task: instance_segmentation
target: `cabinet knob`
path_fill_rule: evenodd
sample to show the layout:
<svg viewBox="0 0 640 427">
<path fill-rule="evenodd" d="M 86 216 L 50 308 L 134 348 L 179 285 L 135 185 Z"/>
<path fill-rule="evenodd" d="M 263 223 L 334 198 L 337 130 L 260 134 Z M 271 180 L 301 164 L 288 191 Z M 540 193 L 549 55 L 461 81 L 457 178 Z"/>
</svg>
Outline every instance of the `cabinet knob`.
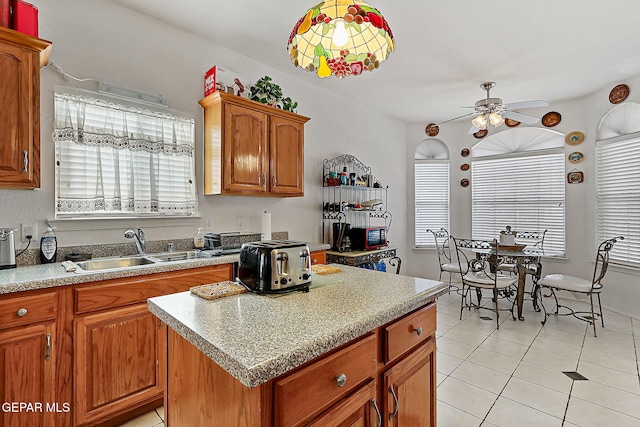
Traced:
<svg viewBox="0 0 640 427">
<path fill-rule="evenodd" d="M 26 315 L 28 311 L 26 308 L 21 308 L 17 311 L 17 315 L 20 317 L 22 317 Z"/>
<path fill-rule="evenodd" d="M 417 327 L 419 328 L 414 328 L 413 331 L 419 336 L 421 336 L 422 332 L 423 332 L 423 328 L 421 327 Z"/>
<path fill-rule="evenodd" d="M 341 387 L 342 387 L 346 384 L 347 378 L 345 374 L 341 374 L 335 378 L 338 386 Z"/>
</svg>

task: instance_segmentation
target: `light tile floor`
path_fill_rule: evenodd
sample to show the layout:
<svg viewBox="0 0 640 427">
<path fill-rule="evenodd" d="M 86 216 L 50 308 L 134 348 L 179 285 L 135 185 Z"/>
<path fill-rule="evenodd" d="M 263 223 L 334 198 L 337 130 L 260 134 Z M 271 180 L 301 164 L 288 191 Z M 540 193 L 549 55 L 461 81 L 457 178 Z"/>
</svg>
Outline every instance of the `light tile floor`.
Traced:
<svg viewBox="0 0 640 427">
<path fill-rule="evenodd" d="M 501 312 L 500 330 L 496 329 L 494 314 L 487 310 L 465 310 L 460 321 L 460 296 L 453 292 L 438 299 L 437 360 L 438 427 L 504 427 L 553 426 L 576 427 L 640 426 L 640 378 L 638 368 L 640 353 L 640 320 L 605 311 L 605 328 L 598 327 L 598 337 L 594 339 L 592 327 L 569 316 L 558 317 L 552 316 L 543 328 L 540 322 L 542 315 L 531 308 L 531 301 L 525 301 L 524 315 L 526 321 L 513 321 L 508 312 Z M 124 424 L 120 427 L 150 427 L 163 426 L 163 407 Z M 572 380 L 562 371 L 576 371 L 588 380 Z M 566 302 L 575 307 L 582 303 Z M 493 318 L 484 321 L 480 316 Z"/>
</svg>

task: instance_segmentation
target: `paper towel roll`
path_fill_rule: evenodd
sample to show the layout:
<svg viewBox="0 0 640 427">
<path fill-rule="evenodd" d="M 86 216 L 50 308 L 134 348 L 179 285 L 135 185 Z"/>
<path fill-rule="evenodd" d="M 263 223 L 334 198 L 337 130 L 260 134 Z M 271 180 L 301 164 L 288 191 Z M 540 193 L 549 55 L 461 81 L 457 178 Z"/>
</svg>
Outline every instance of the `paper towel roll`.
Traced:
<svg viewBox="0 0 640 427">
<path fill-rule="evenodd" d="M 271 213 L 267 211 L 265 211 L 262 216 L 262 224 L 261 226 L 262 240 L 271 240 Z"/>
</svg>

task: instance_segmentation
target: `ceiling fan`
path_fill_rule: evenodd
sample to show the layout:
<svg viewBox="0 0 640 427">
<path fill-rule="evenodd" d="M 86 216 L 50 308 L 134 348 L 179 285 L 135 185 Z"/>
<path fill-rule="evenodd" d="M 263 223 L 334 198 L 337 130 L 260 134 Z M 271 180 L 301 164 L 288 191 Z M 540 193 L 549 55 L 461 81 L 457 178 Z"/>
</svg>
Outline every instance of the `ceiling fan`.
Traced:
<svg viewBox="0 0 640 427">
<path fill-rule="evenodd" d="M 471 115 L 478 114 L 472 121 L 472 126 L 468 134 L 472 134 L 485 129 L 490 124 L 497 128 L 507 119 L 528 124 L 532 124 L 537 122 L 539 118 L 514 111 L 522 109 L 548 106 L 548 102 L 541 100 L 536 100 L 524 101 L 507 104 L 503 104 L 501 98 L 492 98 L 489 91 L 495 86 L 495 82 L 485 82 L 479 86 L 486 91 L 486 98 L 477 101 L 473 107 L 461 107 L 464 108 L 472 108 L 476 111 L 446 121 L 446 122 Z"/>
</svg>

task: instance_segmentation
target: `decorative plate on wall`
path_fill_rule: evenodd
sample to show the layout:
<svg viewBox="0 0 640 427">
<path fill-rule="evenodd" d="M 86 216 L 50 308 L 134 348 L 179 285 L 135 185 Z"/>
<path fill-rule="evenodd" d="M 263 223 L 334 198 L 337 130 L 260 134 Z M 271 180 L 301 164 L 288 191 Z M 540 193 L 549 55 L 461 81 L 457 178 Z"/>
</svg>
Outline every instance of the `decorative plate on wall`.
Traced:
<svg viewBox="0 0 640 427">
<path fill-rule="evenodd" d="M 431 123 L 427 125 L 425 130 L 427 135 L 431 137 L 433 137 L 437 136 L 439 132 L 439 128 L 436 124 L 432 123 Z"/>
<path fill-rule="evenodd" d="M 584 159 L 584 155 L 580 152 L 573 152 L 568 155 L 568 161 L 575 164 L 575 163 L 579 163 L 583 161 Z"/>
<path fill-rule="evenodd" d="M 465 163 L 461 165 L 460 168 L 463 171 L 465 171 L 469 170 L 470 166 L 468 163 Z"/>
<path fill-rule="evenodd" d="M 561 119 L 561 117 L 560 113 L 552 111 L 545 114 L 542 118 L 542 124 L 546 127 L 551 127 L 555 126 L 560 123 Z"/>
<path fill-rule="evenodd" d="M 629 87 L 625 84 L 619 84 L 612 89 L 609 95 L 609 101 L 613 104 L 617 104 L 623 102 L 628 96 L 630 92 Z"/>
<path fill-rule="evenodd" d="M 466 157 L 469 156 L 470 152 L 471 151 L 467 148 L 463 148 L 461 151 L 461 155 L 462 157 Z"/>
<path fill-rule="evenodd" d="M 566 135 L 565 140 L 567 144 L 572 145 L 578 145 L 584 141 L 584 135 L 582 132 L 578 131 L 574 131 Z"/>
<path fill-rule="evenodd" d="M 473 132 L 473 136 L 479 139 L 483 138 L 484 137 L 488 134 L 488 130 L 486 129 L 481 129 L 474 133 Z"/>
<path fill-rule="evenodd" d="M 573 184 L 582 183 L 584 180 L 584 175 L 582 171 L 575 170 L 570 172 L 567 175 L 567 181 L 569 184 Z"/>
<path fill-rule="evenodd" d="M 519 121 L 507 118 L 505 118 L 505 125 L 508 127 L 515 127 L 519 125 L 520 125 L 521 122 Z"/>
<path fill-rule="evenodd" d="M 469 185 L 469 180 L 466 178 L 465 178 L 461 180 L 460 183 L 462 187 L 468 187 Z"/>
</svg>

